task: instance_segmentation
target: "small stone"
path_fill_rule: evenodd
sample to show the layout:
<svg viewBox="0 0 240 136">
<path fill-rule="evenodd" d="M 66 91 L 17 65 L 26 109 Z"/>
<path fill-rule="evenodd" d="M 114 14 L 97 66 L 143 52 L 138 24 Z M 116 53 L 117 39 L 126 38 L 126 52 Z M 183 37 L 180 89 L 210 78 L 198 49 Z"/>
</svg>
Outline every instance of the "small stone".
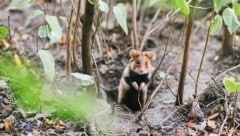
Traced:
<svg viewBox="0 0 240 136">
<path fill-rule="evenodd" d="M 7 85 L 7 84 L 4 80 L 0 80 L 0 91 L 5 90 L 9 88 Z"/>
</svg>

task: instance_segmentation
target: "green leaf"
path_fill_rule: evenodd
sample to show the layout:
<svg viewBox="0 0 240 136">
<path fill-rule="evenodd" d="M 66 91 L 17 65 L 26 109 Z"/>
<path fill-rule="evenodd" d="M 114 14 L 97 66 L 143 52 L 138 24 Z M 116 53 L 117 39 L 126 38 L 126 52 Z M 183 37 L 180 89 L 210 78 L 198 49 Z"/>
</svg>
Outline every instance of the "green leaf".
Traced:
<svg viewBox="0 0 240 136">
<path fill-rule="evenodd" d="M 36 1 L 34 0 L 12 0 L 9 5 L 9 9 L 20 9 L 27 5 L 32 3 Z"/>
<path fill-rule="evenodd" d="M 101 11 L 107 13 L 109 11 L 109 7 L 107 3 L 101 0 L 98 1 L 99 8 Z"/>
<path fill-rule="evenodd" d="M 113 7 L 113 12 L 118 22 L 126 34 L 128 34 L 127 21 L 127 11 L 124 5 L 125 4 L 120 3 L 118 4 L 117 5 Z"/>
<path fill-rule="evenodd" d="M 0 40 L 6 38 L 8 36 L 9 32 L 8 28 L 4 26 L 1 26 L 0 24 Z"/>
<path fill-rule="evenodd" d="M 37 9 L 35 10 L 33 10 L 31 14 L 30 14 L 28 18 L 31 19 L 32 19 L 40 15 L 43 15 L 45 13 L 41 10 Z"/>
<path fill-rule="evenodd" d="M 230 33 L 231 34 L 235 31 L 237 30 L 240 25 L 240 22 L 239 22 L 237 17 L 234 12 L 231 8 L 226 8 L 223 12 L 223 16 L 222 14 L 224 22 L 227 26 L 228 30 Z"/>
<path fill-rule="evenodd" d="M 43 65 L 45 74 L 47 78 L 51 81 L 53 81 L 55 77 L 55 63 L 54 59 L 52 55 L 49 51 L 45 50 L 39 50 L 38 54 L 40 58 Z"/>
<path fill-rule="evenodd" d="M 222 21 L 222 17 L 220 15 L 216 15 L 212 21 L 210 25 L 211 34 L 214 35 L 215 35 L 219 34 L 222 28 L 222 23 L 223 25 Z"/>
<path fill-rule="evenodd" d="M 38 36 L 41 38 L 46 38 L 47 36 L 47 26 L 45 25 L 43 25 L 39 27 L 38 32 Z"/>
<path fill-rule="evenodd" d="M 229 3 L 231 3 L 231 0 L 213 0 L 214 4 L 213 2 L 214 6 L 214 10 L 217 12 L 222 9 L 222 7 L 228 4 Z"/>
<path fill-rule="evenodd" d="M 50 28 L 48 33 L 47 34 L 49 35 L 47 35 L 50 39 L 50 43 L 53 43 L 61 39 L 62 35 L 62 29 L 60 25 L 56 16 L 45 15 L 45 19 L 47 23 L 48 23 Z"/>
<path fill-rule="evenodd" d="M 63 21 L 67 26 L 68 24 L 68 22 L 66 17 L 64 16 L 59 16 L 59 19 Z"/>
<path fill-rule="evenodd" d="M 236 85 L 236 91 L 238 91 L 239 93 L 240 89 L 240 82 L 237 82 Z"/>
<path fill-rule="evenodd" d="M 232 77 L 226 77 L 223 79 L 223 83 L 226 89 L 229 93 L 235 93 L 237 88 L 235 79 Z"/>
<path fill-rule="evenodd" d="M 176 8 L 179 8 L 182 13 L 186 15 L 189 15 L 190 11 L 190 9 L 186 1 L 184 0 L 173 0 L 172 3 Z"/>
<path fill-rule="evenodd" d="M 88 0 L 89 3 L 93 4 L 97 4 L 98 2 L 98 0 Z"/>
<path fill-rule="evenodd" d="M 240 4 L 236 2 L 231 3 L 233 4 L 233 7 L 235 14 L 239 16 L 240 14 Z"/>
</svg>

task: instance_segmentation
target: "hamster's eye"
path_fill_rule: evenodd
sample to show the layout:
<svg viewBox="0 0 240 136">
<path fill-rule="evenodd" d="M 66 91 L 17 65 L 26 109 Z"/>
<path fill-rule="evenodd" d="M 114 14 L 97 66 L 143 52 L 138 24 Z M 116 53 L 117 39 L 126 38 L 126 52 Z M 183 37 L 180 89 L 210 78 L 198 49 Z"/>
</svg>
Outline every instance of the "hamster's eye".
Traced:
<svg viewBox="0 0 240 136">
<path fill-rule="evenodd" d="M 148 62 L 145 62 L 146 67 L 148 64 Z"/>
</svg>

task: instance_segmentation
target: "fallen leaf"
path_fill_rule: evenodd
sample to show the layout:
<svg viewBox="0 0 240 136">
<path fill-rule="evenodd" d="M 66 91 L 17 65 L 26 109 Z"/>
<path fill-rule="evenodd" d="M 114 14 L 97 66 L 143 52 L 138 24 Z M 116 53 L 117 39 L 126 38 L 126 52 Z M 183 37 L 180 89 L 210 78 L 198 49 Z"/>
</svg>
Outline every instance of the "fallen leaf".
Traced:
<svg viewBox="0 0 240 136">
<path fill-rule="evenodd" d="M 198 130 L 204 131 L 204 129 L 205 129 L 207 125 L 207 121 L 203 120 L 205 121 L 199 122 L 201 123 L 197 125 L 194 127 Z"/>
<path fill-rule="evenodd" d="M 194 128 L 197 124 L 197 123 L 193 121 L 190 121 L 186 123 L 186 126 L 190 128 Z"/>
<path fill-rule="evenodd" d="M 237 136 L 237 130 L 235 128 L 231 128 L 227 136 Z"/>
<path fill-rule="evenodd" d="M 47 118 L 46 117 L 45 122 L 46 125 L 50 125 L 50 126 L 54 124 L 53 121 Z"/>
<path fill-rule="evenodd" d="M 184 129 L 182 128 L 176 128 L 175 133 L 177 136 L 182 136 L 186 135 Z"/>
<path fill-rule="evenodd" d="M 216 129 L 216 126 L 215 121 L 211 120 L 208 120 L 206 129 L 211 132 L 215 130 L 213 129 Z"/>
<path fill-rule="evenodd" d="M 219 116 L 219 112 L 218 112 L 216 113 L 215 113 L 208 117 L 209 120 L 212 120 Z"/>
<path fill-rule="evenodd" d="M 4 124 L 4 128 L 6 132 L 11 132 L 13 130 L 12 126 L 12 122 L 10 121 L 5 121 Z"/>
<path fill-rule="evenodd" d="M 207 136 L 218 136 L 218 134 L 211 133 Z"/>
<path fill-rule="evenodd" d="M 196 100 L 194 100 L 192 104 L 192 108 L 189 114 L 187 115 L 190 117 L 196 119 L 203 118 L 204 116 L 204 114 L 202 110 L 199 105 L 199 102 Z"/>
</svg>

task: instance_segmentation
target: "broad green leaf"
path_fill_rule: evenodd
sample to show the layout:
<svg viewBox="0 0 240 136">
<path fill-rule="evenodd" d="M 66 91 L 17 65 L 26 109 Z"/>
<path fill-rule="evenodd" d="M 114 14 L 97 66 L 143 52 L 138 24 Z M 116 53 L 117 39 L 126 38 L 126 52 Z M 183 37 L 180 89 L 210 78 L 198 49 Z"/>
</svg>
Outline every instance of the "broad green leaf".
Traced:
<svg viewBox="0 0 240 136">
<path fill-rule="evenodd" d="M 97 4 L 98 2 L 98 0 L 87 0 L 92 4 Z"/>
<path fill-rule="evenodd" d="M 32 3 L 36 1 L 34 0 L 12 0 L 9 5 L 9 9 L 20 9 L 27 5 Z"/>
<path fill-rule="evenodd" d="M 239 16 L 240 14 L 240 4 L 236 2 L 231 3 L 233 4 L 233 7 L 235 14 Z"/>
<path fill-rule="evenodd" d="M 236 87 L 236 82 L 234 78 L 232 77 L 226 77 L 223 79 L 223 83 L 226 89 L 229 93 L 235 93 L 237 88 Z"/>
<path fill-rule="evenodd" d="M 94 77 L 86 74 L 78 73 L 71 73 L 71 75 L 75 77 L 75 78 L 80 80 L 81 81 L 83 85 L 87 86 L 93 84 L 94 82 Z"/>
<path fill-rule="evenodd" d="M 68 23 L 67 18 L 64 16 L 59 16 L 59 20 L 60 18 L 67 26 Z"/>
<path fill-rule="evenodd" d="M 118 22 L 126 34 L 128 34 L 127 21 L 127 11 L 125 6 L 123 5 L 125 4 L 120 3 L 118 4 L 117 5 L 113 7 L 113 12 Z"/>
<path fill-rule="evenodd" d="M 239 22 L 237 17 L 234 12 L 231 8 L 226 8 L 223 12 L 223 16 L 222 14 L 224 22 L 227 26 L 228 30 L 230 33 L 231 34 L 235 31 L 237 30 L 240 25 L 240 22 Z"/>
<path fill-rule="evenodd" d="M 45 50 L 39 50 L 38 54 L 40 58 L 43 65 L 45 74 L 47 78 L 51 81 L 53 81 L 55 77 L 55 63 L 54 59 L 52 55 L 49 51 Z"/>
<path fill-rule="evenodd" d="M 217 12 L 222 9 L 223 6 L 227 5 L 227 4 L 232 2 L 232 0 L 213 0 L 214 4 L 214 10 Z"/>
<path fill-rule="evenodd" d="M 98 1 L 99 8 L 101 11 L 107 13 L 109 11 L 109 7 L 107 3 L 101 0 Z"/>
<path fill-rule="evenodd" d="M 189 15 L 190 11 L 190 9 L 186 1 L 184 0 L 173 0 L 172 3 L 176 8 L 179 8 L 182 13 L 186 15 Z"/>
<path fill-rule="evenodd" d="M 4 26 L 1 26 L 0 24 L 0 40 L 6 38 L 8 36 L 9 32 L 8 28 Z"/>
<path fill-rule="evenodd" d="M 37 9 L 35 10 L 33 10 L 31 14 L 30 14 L 28 18 L 31 19 L 32 19 L 40 15 L 43 15 L 45 13 L 41 10 Z"/>
<path fill-rule="evenodd" d="M 59 40 L 60 38 L 61 40 L 62 34 L 62 29 L 60 25 L 56 16 L 45 15 L 45 19 L 46 21 L 49 25 L 50 29 L 49 28 L 49 33 L 47 33 L 49 38 L 50 38 L 50 43 L 53 43 Z"/>
<path fill-rule="evenodd" d="M 39 27 L 38 32 L 38 36 L 41 38 L 46 38 L 47 36 L 47 26 L 45 25 L 43 25 Z"/>
<path fill-rule="evenodd" d="M 215 35 L 219 34 L 222 28 L 222 17 L 220 15 L 216 15 L 212 21 L 210 25 L 211 34 L 214 35 Z"/>
</svg>

